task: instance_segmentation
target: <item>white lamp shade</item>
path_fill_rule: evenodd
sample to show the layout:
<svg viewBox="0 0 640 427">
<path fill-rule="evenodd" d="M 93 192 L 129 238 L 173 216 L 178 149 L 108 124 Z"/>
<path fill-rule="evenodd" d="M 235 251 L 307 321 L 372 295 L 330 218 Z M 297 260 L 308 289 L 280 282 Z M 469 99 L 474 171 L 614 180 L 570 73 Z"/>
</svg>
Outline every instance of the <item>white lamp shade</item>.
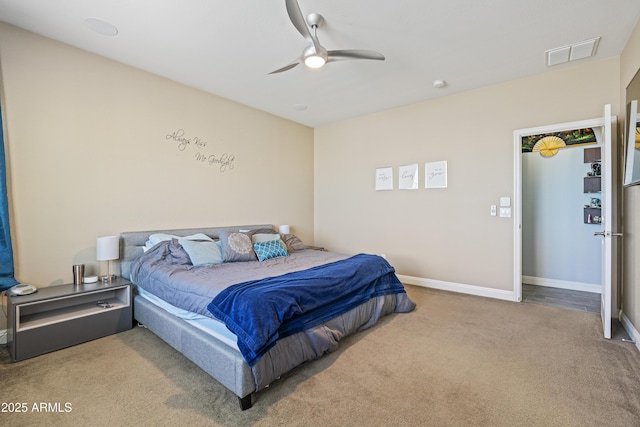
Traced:
<svg viewBox="0 0 640 427">
<path fill-rule="evenodd" d="M 288 225 L 280 225 L 279 228 L 279 233 L 282 234 L 290 234 L 290 226 Z"/>
<path fill-rule="evenodd" d="M 119 236 L 107 236 L 103 237 L 98 237 L 96 245 L 96 260 L 115 260 L 119 258 Z"/>
</svg>

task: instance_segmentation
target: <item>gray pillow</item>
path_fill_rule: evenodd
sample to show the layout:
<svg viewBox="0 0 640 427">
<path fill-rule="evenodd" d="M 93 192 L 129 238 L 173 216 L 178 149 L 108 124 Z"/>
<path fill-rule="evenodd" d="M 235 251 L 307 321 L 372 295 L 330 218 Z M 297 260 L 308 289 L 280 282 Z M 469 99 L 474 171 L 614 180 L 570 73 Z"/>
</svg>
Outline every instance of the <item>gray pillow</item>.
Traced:
<svg viewBox="0 0 640 427">
<path fill-rule="evenodd" d="M 222 258 L 224 262 L 256 261 L 257 257 L 255 253 L 251 239 L 246 233 L 237 232 L 221 231 L 219 234 L 220 242 L 222 249 Z"/>
<path fill-rule="evenodd" d="M 292 252 L 305 249 L 308 247 L 295 235 L 291 234 L 284 234 L 280 236 L 282 240 L 285 244 L 289 252 Z"/>
<path fill-rule="evenodd" d="M 255 234 L 278 234 L 278 232 L 272 229 L 268 228 L 261 228 L 259 229 L 249 230 L 245 232 L 250 236 L 251 236 Z"/>
</svg>

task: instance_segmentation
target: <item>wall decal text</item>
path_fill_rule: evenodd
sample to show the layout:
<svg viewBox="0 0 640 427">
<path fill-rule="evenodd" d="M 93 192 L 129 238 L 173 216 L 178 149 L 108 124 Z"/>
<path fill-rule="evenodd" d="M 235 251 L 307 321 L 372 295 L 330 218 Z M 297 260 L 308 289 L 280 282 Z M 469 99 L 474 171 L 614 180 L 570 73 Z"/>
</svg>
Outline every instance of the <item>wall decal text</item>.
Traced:
<svg viewBox="0 0 640 427">
<path fill-rule="evenodd" d="M 216 167 L 221 172 L 226 172 L 231 170 L 234 168 L 235 156 L 234 154 L 225 153 L 219 154 L 208 154 L 205 150 L 208 144 L 206 140 L 196 136 L 192 137 L 188 137 L 186 133 L 183 129 L 179 129 L 166 135 L 166 140 L 175 143 L 178 150 L 182 152 L 186 151 L 189 147 L 193 147 L 198 150 L 194 155 L 194 159 L 199 163 L 214 167 Z"/>
</svg>

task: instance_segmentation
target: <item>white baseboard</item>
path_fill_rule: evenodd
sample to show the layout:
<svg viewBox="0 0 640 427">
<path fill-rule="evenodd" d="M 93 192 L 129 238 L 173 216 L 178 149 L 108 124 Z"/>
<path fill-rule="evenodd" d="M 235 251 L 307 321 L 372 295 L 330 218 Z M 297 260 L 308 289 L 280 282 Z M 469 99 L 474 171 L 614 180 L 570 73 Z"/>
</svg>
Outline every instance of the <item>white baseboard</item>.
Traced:
<svg viewBox="0 0 640 427">
<path fill-rule="evenodd" d="M 629 336 L 635 343 L 635 345 L 640 352 L 640 334 L 635 328 L 631 322 L 624 313 L 620 313 L 620 320 L 624 328 Z"/>
<path fill-rule="evenodd" d="M 527 284 L 572 290 L 594 293 L 601 294 L 601 285 L 588 283 L 568 281 L 544 278 L 522 275 L 522 282 Z"/>
<path fill-rule="evenodd" d="M 5 330 L 0 330 L 0 346 L 3 346 L 7 344 L 7 329 L 3 329 Z"/>
<path fill-rule="evenodd" d="M 435 289 L 455 292 L 510 301 L 515 301 L 514 295 L 514 291 L 509 291 L 464 284 L 455 283 L 403 275 L 396 275 L 402 283 Z"/>
</svg>

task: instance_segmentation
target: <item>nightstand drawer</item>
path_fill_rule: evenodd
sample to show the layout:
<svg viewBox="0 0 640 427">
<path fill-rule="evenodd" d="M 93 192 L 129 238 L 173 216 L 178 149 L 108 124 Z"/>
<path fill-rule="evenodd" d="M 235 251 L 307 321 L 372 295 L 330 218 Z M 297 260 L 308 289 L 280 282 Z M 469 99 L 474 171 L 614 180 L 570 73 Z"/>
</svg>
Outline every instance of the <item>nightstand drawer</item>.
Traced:
<svg viewBox="0 0 640 427">
<path fill-rule="evenodd" d="M 15 362 L 64 348 L 127 330 L 131 328 L 131 313 L 130 306 L 102 313 L 49 324 L 45 326 L 31 328 L 17 332 L 15 338 Z"/>
</svg>

